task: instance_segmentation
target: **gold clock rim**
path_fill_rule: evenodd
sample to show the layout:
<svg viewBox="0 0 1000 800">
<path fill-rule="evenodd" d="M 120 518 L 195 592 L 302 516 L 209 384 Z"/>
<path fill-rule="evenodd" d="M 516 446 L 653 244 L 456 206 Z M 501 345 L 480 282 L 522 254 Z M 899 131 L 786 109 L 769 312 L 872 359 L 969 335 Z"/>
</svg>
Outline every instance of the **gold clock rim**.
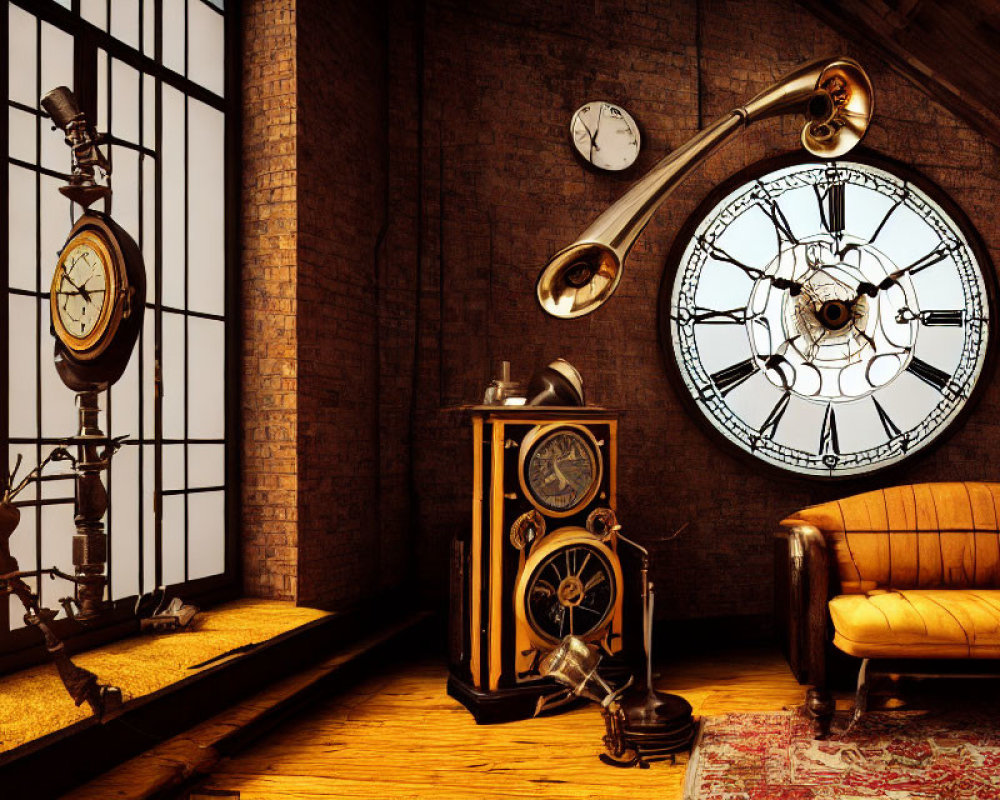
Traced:
<svg viewBox="0 0 1000 800">
<path fill-rule="evenodd" d="M 578 512 L 593 500 L 599 490 L 603 477 L 603 458 L 596 437 L 586 426 L 575 423 L 563 422 L 557 422 L 544 425 L 535 426 L 522 440 L 518 461 L 518 479 L 523 493 L 533 507 L 546 517 L 565 518 Z M 587 438 L 592 448 L 590 452 L 595 463 L 595 476 L 589 488 L 578 503 L 572 507 L 561 511 L 549 509 L 537 501 L 525 477 L 527 454 L 549 434 L 555 433 L 555 429 L 571 429 Z"/>
<path fill-rule="evenodd" d="M 552 532 L 533 549 L 517 576 L 514 595 L 514 610 L 516 621 L 526 629 L 529 642 L 535 647 L 551 647 L 559 644 L 560 640 L 549 636 L 531 623 L 526 600 L 530 578 L 539 564 L 559 549 L 579 545 L 591 547 L 600 552 L 610 566 L 615 584 L 606 612 L 590 632 L 581 636 L 584 641 L 592 641 L 600 639 L 614 621 L 616 609 L 620 603 L 623 590 L 623 581 L 620 563 L 616 553 L 609 545 L 583 528 L 576 526 L 567 526 Z"/>
<path fill-rule="evenodd" d="M 96 228 L 86 227 L 72 235 L 60 253 L 50 288 L 50 312 L 52 324 L 58 338 L 78 359 L 89 360 L 95 358 L 105 350 L 113 337 L 117 319 L 121 318 L 121 304 L 117 302 L 120 284 L 118 262 L 111 242 Z M 86 242 L 99 254 L 106 277 L 106 289 L 100 315 L 92 331 L 85 337 L 77 337 L 64 326 L 59 313 L 57 297 L 64 264 L 69 254 L 80 244 Z"/>
</svg>

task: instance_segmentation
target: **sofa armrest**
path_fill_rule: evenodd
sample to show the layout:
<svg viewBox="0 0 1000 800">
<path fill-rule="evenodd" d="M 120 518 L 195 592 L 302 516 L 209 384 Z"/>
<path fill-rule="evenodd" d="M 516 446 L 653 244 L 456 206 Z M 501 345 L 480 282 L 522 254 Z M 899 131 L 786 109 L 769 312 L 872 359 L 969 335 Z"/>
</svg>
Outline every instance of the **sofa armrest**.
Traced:
<svg viewBox="0 0 1000 800">
<path fill-rule="evenodd" d="M 789 654 L 792 670 L 801 683 L 823 686 L 826 681 L 826 653 L 828 634 L 829 562 L 825 538 L 817 527 L 806 524 L 797 524 L 787 529 L 788 544 L 789 620 Z"/>
</svg>

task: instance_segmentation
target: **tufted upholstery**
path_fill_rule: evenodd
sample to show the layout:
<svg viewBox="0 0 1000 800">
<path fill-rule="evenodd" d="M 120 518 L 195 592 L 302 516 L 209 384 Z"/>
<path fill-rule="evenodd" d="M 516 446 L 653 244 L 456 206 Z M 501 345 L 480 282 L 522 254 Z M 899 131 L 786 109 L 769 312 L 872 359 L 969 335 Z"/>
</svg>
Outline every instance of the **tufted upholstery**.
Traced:
<svg viewBox="0 0 1000 800">
<path fill-rule="evenodd" d="M 863 593 L 876 589 L 973 588 L 1000 588 L 1000 483 L 967 483 L 913 484 L 865 493 L 801 510 L 782 522 L 786 526 L 811 524 L 822 532 L 835 557 L 842 593 Z"/>
<path fill-rule="evenodd" d="M 786 527 L 811 526 L 821 531 L 840 580 L 840 593 L 829 601 L 829 613 L 835 629 L 834 644 L 845 652 L 859 657 L 974 658 L 1000 658 L 1000 483 L 965 483 L 912 484 L 870 492 L 800 510 L 782 522 Z"/>
<path fill-rule="evenodd" d="M 870 658 L 1000 658 L 1000 590 L 928 589 L 895 591 L 876 590 L 865 595 L 854 594 L 837 596 L 830 601 L 829 610 L 835 629 L 834 644 L 847 654 Z"/>
</svg>

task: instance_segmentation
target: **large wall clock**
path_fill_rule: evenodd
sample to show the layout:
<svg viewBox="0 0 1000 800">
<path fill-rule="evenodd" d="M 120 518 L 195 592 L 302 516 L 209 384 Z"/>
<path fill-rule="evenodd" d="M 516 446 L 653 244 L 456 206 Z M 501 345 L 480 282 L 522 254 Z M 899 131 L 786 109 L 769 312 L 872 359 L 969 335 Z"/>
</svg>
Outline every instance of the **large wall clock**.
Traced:
<svg viewBox="0 0 1000 800">
<path fill-rule="evenodd" d="M 952 428 L 970 402 L 991 358 L 994 272 L 974 230 L 956 206 L 926 180 L 895 164 L 870 157 L 828 162 L 775 160 L 737 176 L 706 200 L 675 245 L 661 288 L 661 338 L 667 361 L 675 366 L 685 395 L 718 435 L 748 456 L 793 474 L 826 478 L 852 477 L 890 467 L 923 450 Z"/>
</svg>

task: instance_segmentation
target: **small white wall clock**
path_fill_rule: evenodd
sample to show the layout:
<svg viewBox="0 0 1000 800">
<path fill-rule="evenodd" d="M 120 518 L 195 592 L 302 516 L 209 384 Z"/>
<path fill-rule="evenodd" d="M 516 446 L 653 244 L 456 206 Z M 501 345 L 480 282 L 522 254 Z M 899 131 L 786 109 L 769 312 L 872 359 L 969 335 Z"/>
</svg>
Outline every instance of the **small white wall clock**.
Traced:
<svg viewBox="0 0 1000 800">
<path fill-rule="evenodd" d="M 576 149 L 583 159 L 596 168 L 609 171 L 619 171 L 629 168 L 636 160 L 640 150 L 640 133 L 634 118 L 621 107 L 605 101 L 592 101 L 582 106 L 573 114 L 570 125 L 571 138 Z"/>
</svg>

